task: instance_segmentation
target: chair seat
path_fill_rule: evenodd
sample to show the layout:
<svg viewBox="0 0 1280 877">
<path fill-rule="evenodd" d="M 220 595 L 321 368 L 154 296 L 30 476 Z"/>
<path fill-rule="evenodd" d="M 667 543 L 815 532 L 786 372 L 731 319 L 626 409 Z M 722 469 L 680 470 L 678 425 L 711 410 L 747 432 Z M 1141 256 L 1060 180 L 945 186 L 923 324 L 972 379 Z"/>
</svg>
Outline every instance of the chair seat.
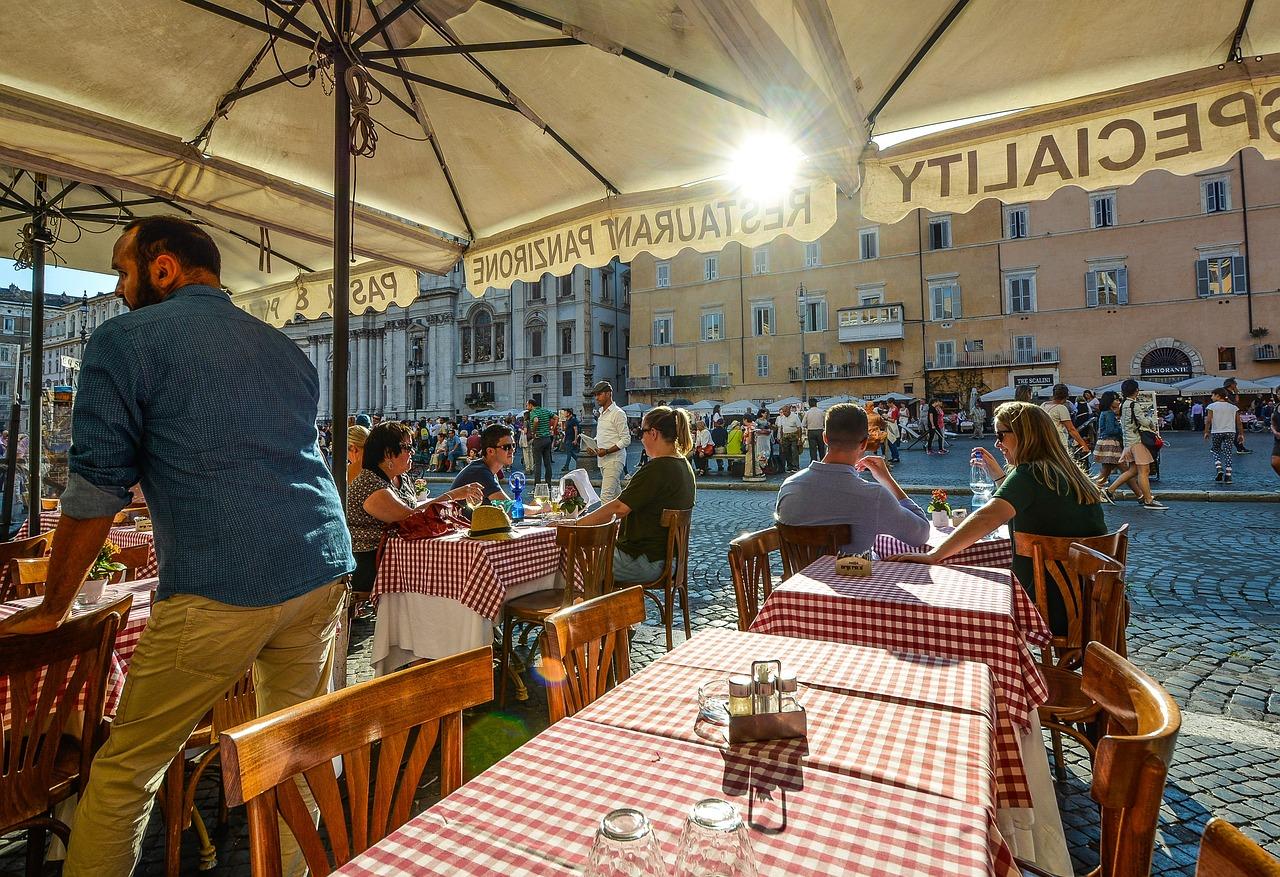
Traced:
<svg viewBox="0 0 1280 877">
<path fill-rule="evenodd" d="M 563 589 L 552 589 L 533 592 L 511 599 L 504 604 L 504 612 L 512 617 L 537 621 L 543 620 L 550 615 L 561 608 L 564 596 Z"/>
<path fill-rule="evenodd" d="M 59 742 L 49 786 L 50 803 L 58 803 L 76 793 L 79 785 L 80 755 L 80 741 L 64 733 Z"/>
<path fill-rule="evenodd" d="M 1053 717 L 1060 721 L 1077 721 L 1089 718 L 1096 712 L 1096 705 L 1081 689 L 1082 677 L 1077 673 L 1059 668 L 1042 668 L 1049 692 L 1046 702 L 1040 706 L 1041 714 Z"/>
</svg>

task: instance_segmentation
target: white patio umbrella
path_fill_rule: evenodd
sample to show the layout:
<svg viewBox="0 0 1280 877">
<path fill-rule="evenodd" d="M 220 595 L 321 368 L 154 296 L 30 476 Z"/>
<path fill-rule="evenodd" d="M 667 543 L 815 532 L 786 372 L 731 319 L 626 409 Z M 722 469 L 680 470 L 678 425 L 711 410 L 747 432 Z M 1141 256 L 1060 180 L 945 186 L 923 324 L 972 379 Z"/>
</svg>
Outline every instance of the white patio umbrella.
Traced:
<svg viewBox="0 0 1280 877">
<path fill-rule="evenodd" d="M 701 400 L 684 407 L 687 412 L 701 414 L 710 413 L 717 405 L 721 404 L 719 400 Z"/>
<path fill-rule="evenodd" d="M 877 402 L 909 402 L 913 401 L 915 397 L 907 394 L 898 393 L 894 392 L 890 392 L 873 398 L 872 401 Z"/>
<path fill-rule="evenodd" d="M 780 411 L 782 407 L 788 405 L 793 406 L 799 406 L 803 404 L 802 400 L 799 397 L 793 396 L 785 397 L 768 404 L 771 411 Z"/>
<path fill-rule="evenodd" d="M 758 410 L 761 404 L 757 401 L 752 399 L 741 399 L 722 405 L 721 410 L 722 415 L 740 417 L 745 415 L 749 408 L 754 414 Z"/>
<path fill-rule="evenodd" d="M 1228 378 L 1214 375 L 1205 375 L 1178 382 L 1173 385 L 1180 393 L 1189 394 L 1198 394 L 1209 393 L 1213 390 L 1222 387 Z M 1237 379 L 1237 389 L 1240 394 L 1252 394 L 1269 393 L 1272 389 L 1268 384 L 1242 379 Z"/>
<path fill-rule="evenodd" d="M 854 397 L 847 395 L 837 395 L 835 396 L 827 397 L 818 401 L 817 407 L 821 410 L 825 411 L 836 404 L 855 402 L 860 402 Z"/>
<path fill-rule="evenodd" d="M 643 416 L 646 411 L 648 411 L 651 406 L 646 403 L 636 402 L 621 407 L 628 418 L 638 418 Z"/>
<path fill-rule="evenodd" d="M 1177 395 L 1180 390 L 1174 385 L 1136 379 L 1138 384 L 1139 392 L 1152 392 L 1158 395 Z M 1100 395 L 1106 392 L 1113 392 L 1120 393 L 1124 380 L 1119 380 L 1098 388 L 1094 391 Z"/>
</svg>

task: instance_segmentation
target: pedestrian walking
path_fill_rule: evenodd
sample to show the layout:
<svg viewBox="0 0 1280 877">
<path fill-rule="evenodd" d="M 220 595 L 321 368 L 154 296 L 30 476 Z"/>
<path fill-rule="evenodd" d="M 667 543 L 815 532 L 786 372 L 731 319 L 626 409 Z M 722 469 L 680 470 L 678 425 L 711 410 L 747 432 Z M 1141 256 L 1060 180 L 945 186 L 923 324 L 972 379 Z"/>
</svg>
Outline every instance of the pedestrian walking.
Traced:
<svg viewBox="0 0 1280 877">
<path fill-rule="evenodd" d="M 1075 424 L 1070 409 L 1067 404 L 1070 390 L 1063 382 L 1053 387 L 1051 400 L 1041 406 L 1049 415 L 1065 448 L 1070 452 L 1071 443 L 1074 442 L 1086 458 L 1090 451 L 1089 444 L 1083 439 Z"/>
<path fill-rule="evenodd" d="M 566 454 L 561 474 L 564 474 L 578 467 L 580 424 L 575 412 L 571 409 L 566 408 L 561 411 L 560 423 L 563 429 L 563 446 Z"/>
<path fill-rule="evenodd" d="M 901 429 L 896 419 L 891 417 L 885 417 L 885 446 L 888 451 L 888 457 L 890 465 L 898 465 L 901 461 L 900 455 L 901 435 Z"/>
<path fill-rule="evenodd" d="M 1204 427 L 1204 419 L 1205 407 L 1199 398 L 1196 398 L 1190 408 L 1190 414 L 1192 421 L 1192 428 L 1196 431 L 1203 431 Z"/>
<path fill-rule="evenodd" d="M 1273 444 L 1271 460 L 1271 465 L 1277 476 L 1280 476 L 1280 405 L 1272 406 L 1270 417 L 1270 426 L 1273 437 Z"/>
<path fill-rule="evenodd" d="M 932 449 L 935 436 L 938 443 L 938 455 L 947 454 L 944 440 L 945 432 L 945 412 L 941 400 L 934 400 L 928 404 L 925 411 L 927 428 L 926 449 L 926 454 L 930 456 L 934 453 Z"/>
<path fill-rule="evenodd" d="M 533 470 L 533 457 L 527 420 L 521 418 L 515 423 L 518 436 L 518 441 L 521 452 L 521 470 L 527 477 Z"/>
<path fill-rule="evenodd" d="M 1226 392 L 1226 400 L 1239 409 L 1239 396 L 1237 380 L 1233 377 L 1229 377 L 1223 381 L 1223 388 Z M 1241 429 L 1235 442 L 1235 447 L 1236 453 L 1243 454 L 1251 453 L 1252 451 L 1245 446 L 1243 429 Z"/>
<path fill-rule="evenodd" d="M 1234 453 L 1239 443 L 1243 443 L 1243 428 L 1240 412 L 1237 406 L 1227 400 L 1227 391 L 1224 387 L 1212 391 L 1212 400 L 1205 413 L 1204 439 L 1211 442 L 1211 448 L 1216 470 L 1215 481 L 1231 483 Z"/>
<path fill-rule="evenodd" d="M 781 449 L 781 455 L 785 471 L 800 471 L 800 451 L 801 439 L 804 427 L 802 419 L 791 405 L 784 405 L 776 421 L 776 430 Z"/>
<path fill-rule="evenodd" d="M 597 429 L 595 438 L 597 447 L 595 452 L 601 472 L 602 486 L 600 495 L 602 504 L 606 504 L 615 499 L 622 493 L 622 479 L 627 447 L 632 443 L 625 412 L 614 402 L 612 385 L 606 381 L 598 381 L 591 390 L 601 411 L 597 417 Z"/>
<path fill-rule="evenodd" d="M 532 485 L 545 481 L 549 486 L 553 471 L 552 449 L 553 414 L 534 399 L 529 399 L 526 404 L 526 420 L 534 466 Z"/>
<path fill-rule="evenodd" d="M 337 487 L 315 448 L 319 382 L 315 367 L 288 337 L 234 306 L 220 279 L 221 255 L 210 236 L 196 224 L 176 217 L 150 216 L 128 222 L 113 249 L 111 266 L 119 276 L 116 291 L 130 311 L 99 324 L 85 348 L 73 413 L 69 473 L 42 603 L 0 621 L 0 636 L 51 631 L 63 621 L 118 512 L 130 504 L 133 484 L 142 483 L 153 521 L 159 579 L 148 622 L 133 657 L 114 723 L 82 790 L 63 874 L 126 877 L 133 871 L 163 775 L 203 716 L 252 665 L 261 715 L 287 708 L 324 693 L 331 679 L 335 637 L 347 595 L 346 577 L 355 565 Z M 292 834 L 281 831 L 284 873 L 302 866 Z"/>
<path fill-rule="evenodd" d="M 1152 451 L 1142 442 L 1141 431 L 1146 430 L 1154 433 L 1158 430 L 1155 421 L 1149 413 L 1139 408 L 1137 401 L 1139 386 L 1135 380 L 1129 378 L 1121 385 L 1122 403 L 1119 417 L 1125 447 L 1120 460 L 1127 468 L 1105 491 L 1106 497 L 1112 501 L 1119 487 L 1131 481 L 1136 483 L 1128 485 L 1142 503 L 1143 507 L 1149 510 L 1166 510 L 1167 506 L 1158 502 L 1152 494 L 1149 481 L 1149 470 L 1154 461 Z"/>
<path fill-rule="evenodd" d="M 1106 391 L 1101 397 L 1097 422 L 1097 442 L 1094 449 L 1094 459 L 1102 468 L 1096 479 L 1100 486 L 1106 486 L 1112 473 L 1120 464 L 1120 460 L 1123 450 L 1123 433 L 1119 424 L 1120 398 L 1114 391 Z"/>
<path fill-rule="evenodd" d="M 803 417 L 803 424 L 806 432 L 811 462 L 820 461 L 824 458 L 826 451 L 823 435 L 825 419 L 825 413 L 818 408 L 816 400 L 811 398 L 809 402 L 809 407 Z"/>
</svg>

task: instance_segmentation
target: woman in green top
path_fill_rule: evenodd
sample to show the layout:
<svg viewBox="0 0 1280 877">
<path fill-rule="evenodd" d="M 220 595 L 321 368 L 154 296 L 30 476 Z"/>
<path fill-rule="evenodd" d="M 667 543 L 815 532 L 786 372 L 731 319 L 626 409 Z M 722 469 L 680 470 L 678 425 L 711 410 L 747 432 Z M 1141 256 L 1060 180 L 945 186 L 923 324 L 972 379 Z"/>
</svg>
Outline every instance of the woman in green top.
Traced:
<svg viewBox="0 0 1280 877">
<path fill-rule="evenodd" d="M 649 582 L 659 577 L 665 564 L 668 533 L 660 521 L 664 509 L 693 509 L 695 497 L 695 478 L 687 457 L 693 446 L 689 417 L 684 410 L 661 406 L 648 411 L 643 418 L 641 438 L 648 460 L 634 475 L 619 497 L 579 520 L 578 524 L 600 524 L 615 517 L 623 519 L 614 555 L 613 568 L 614 580 L 620 582 Z"/>
<path fill-rule="evenodd" d="M 739 422 L 735 420 L 731 423 L 729 428 L 726 449 L 726 453 L 730 455 L 743 455 L 743 431 Z"/>
<path fill-rule="evenodd" d="M 894 556 L 892 560 L 925 563 L 940 563 L 1007 523 L 1013 531 L 1037 535 L 1084 537 L 1105 535 L 1106 531 L 1100 488 L 1072 460 L 1059 438 L 1055 424 L 1044 410 L 1026 401 L 1002 404 L 995 412 L 997 446 L 1010 465 L 1004 468 L 986 448 L 975 447 L 972 460 L 985 466 L 998 485 L 992 499 L 965 521 L 944 542 L 926 554 Z M 1049 593 L 1050 629 L 1057 635 L 1066 635 L 1066 608 L 1056 591 Z M 1015 555 L 1012 570 L 1033 598 L 1034 579 L 1030 558 Z"/>
</svg>

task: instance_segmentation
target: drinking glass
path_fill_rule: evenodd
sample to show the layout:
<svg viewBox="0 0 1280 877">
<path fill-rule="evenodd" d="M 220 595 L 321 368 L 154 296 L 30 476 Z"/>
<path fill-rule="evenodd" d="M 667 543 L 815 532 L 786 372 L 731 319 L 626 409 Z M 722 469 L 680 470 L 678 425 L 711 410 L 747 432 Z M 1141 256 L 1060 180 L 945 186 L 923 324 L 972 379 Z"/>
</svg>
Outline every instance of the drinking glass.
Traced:
<svg viewBox="0 0 1280 877">
<path fill-rule="evenodd" d="M 557 485 L 552 485 L 550 493 L 551 510 L 555 514 L 559 514 L 561 510 L 562 488 Z"/>
<path fill-rule="evenodd" d="M 538 483 L 534 489 L 534 497 L 540 505 L 544 505 L 550 502 L 550 489 L 548 485 L 544 483 Z"/>
<path fill-rule="evenodd" d="M 757 871 L 747 829 L 736 807 L 729 802 L 717 799 L 704 799 L 694 805 L 686 822 L 679 844 L 675 872 L 676 877 L 756 877 Z"/>
<path fill-rule="evenodd" d="M 663 877 L 666 872 L 658 843 L 648 820 L 640 810 L 630 808 L 612 810 L 601 821 L 591 848 L 586 873 L 587 877 Z"/>
</svg>

